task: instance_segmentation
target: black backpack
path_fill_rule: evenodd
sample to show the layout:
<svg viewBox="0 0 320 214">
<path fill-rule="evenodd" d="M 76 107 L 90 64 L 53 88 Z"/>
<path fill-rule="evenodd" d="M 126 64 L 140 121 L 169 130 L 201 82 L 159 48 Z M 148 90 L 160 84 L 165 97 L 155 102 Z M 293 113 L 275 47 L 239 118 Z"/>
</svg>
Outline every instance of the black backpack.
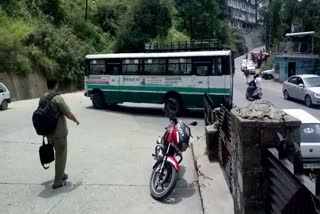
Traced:
<svg viewBox="0 0 320 214">
<path fill-rule="evenodd" d="M 50 104 L 51 100 L 57 95 L 59 95 L 57 93 L 53 93 L 41 99 L 38 107 L 34 112 L 32 117 L 33 125 L 38 135 L 47 136 L 55 131 L 59 117 L 60 117 L 60 113 L 55 111 Z"/>
</svg>

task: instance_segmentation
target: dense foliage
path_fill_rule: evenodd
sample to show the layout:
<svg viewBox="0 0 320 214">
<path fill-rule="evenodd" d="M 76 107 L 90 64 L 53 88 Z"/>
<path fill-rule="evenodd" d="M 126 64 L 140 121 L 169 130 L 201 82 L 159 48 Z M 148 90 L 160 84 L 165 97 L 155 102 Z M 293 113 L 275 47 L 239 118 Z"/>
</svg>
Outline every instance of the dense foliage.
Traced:
<svg viewBox="0 0 320 214">
<path fill-rule="evenodd" d="M 139 52 L 144 50 L 144 42 L 186 41 L 192 39 L 202 39 L 215 38 L 220 40 L 227 46 L 233 49 L 237 55 L 246 51 L 242 37 L 230 29 L 225 18 L 226 0 L 94 0 L 88 0 L 87 20 L 85 20 L 86 0 L 0 0 L 0 72 L 15 72 L 21 76 L 31 72 L 41 72 L 47 76 L 56 76 L 63 82 L 75 81 L 80 82 L 83 77 L 84 55 L 92 53 L 125 52 Z"/>
<path fill-rule="evenodd" d="M 274 51 L 277 51 L 280 41 L 283 41 L 286 33 L 294 32 L 315 31 L 315 53 L 320 53 L 320 0 L 300 0 L 302 1 L 294 0 L 273 0 L 265 10 L 264 18 L 265 28 L 265 37 L 267 44 L 269 41 Z"/>
</svg>

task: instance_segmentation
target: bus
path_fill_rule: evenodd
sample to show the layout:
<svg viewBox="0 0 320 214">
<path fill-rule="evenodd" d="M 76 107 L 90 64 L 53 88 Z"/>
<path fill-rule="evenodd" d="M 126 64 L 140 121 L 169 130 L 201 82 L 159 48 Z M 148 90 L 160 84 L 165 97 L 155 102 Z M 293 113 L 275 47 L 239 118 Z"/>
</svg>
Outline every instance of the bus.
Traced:
<svg viewBox="0 0 320 214">
<path fill-rule="evenodd" d="M 203 104 L 204 94 L 207 93 L 212 99 L 216 107 L 221 105 L 225 97 L 232 97 L 233 75 L 234 71 L 232 54 L 232 50 L 216 50 L 214 51 L 199 51 L 177 52 L 149 53 L 133 53 L 103 54 L 87 55 L 85 58 L 86 65 L 85 78 L 85 95 L 91 98 L 94 107 L 98 109 L 104 108 L 107 105 L 117 104 L 125 102 L 164 104 L 164 107 L 169 113 L 176 114 L 180 112 L 185 108 L 202 108 Z M 172 98 L 177 105 L 169 105 Z"/>
</svg>

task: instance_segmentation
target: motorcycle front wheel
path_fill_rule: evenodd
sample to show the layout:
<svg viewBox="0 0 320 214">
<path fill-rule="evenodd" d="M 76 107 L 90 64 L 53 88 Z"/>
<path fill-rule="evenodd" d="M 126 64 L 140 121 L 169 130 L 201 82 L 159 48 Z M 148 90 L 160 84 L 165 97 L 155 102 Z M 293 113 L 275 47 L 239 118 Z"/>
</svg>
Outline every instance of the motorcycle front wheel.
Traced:
<svg viewBox="0 0 320 214">
<path fill-rule="evenodd" d="M 178 178 L 178 174 L 173 165 L 168 162 L 164 163 L 163 171 L 164 172 L 160 173 L 161 163 L 162 165 L 161 161 L 157 166 L 155 166 L 152 172 L 150 179 L 150 188 L 151 196 L 155 199 L 160 201 L 166 198 L 172 193 L 175 188 Z"/>
</svg>

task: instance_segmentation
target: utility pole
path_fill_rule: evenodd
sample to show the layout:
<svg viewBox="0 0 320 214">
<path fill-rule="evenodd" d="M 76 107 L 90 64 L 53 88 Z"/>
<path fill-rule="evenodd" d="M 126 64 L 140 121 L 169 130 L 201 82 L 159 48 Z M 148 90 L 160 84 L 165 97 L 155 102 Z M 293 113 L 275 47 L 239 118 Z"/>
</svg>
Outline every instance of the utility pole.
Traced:
<svg viewBox="0 0 320 214">
<path fill-rule="evenodd" d="M 87 20 L 88 10 L 88 0 L 86 0 L 85 13 L 85 22 Z"/>
</svg>

